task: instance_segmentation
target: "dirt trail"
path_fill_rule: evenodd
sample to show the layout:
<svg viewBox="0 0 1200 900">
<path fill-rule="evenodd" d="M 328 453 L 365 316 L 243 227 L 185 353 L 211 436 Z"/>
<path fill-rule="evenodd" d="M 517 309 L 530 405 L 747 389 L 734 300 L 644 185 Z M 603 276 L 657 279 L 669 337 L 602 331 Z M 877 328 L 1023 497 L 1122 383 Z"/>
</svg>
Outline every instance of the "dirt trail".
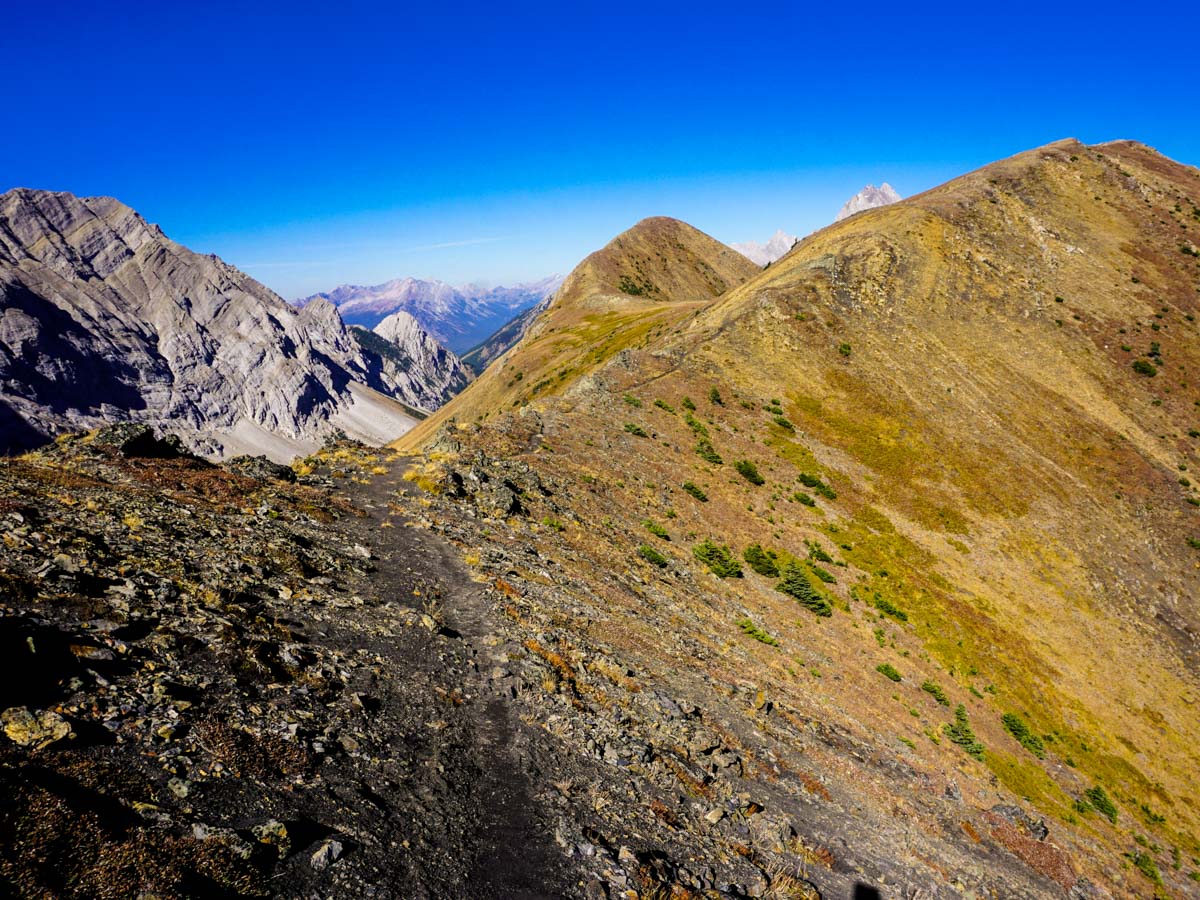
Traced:
<svg viewBox="0 0 1200 900">
<path fill-rule="evenodd" d="M 570 896 L 578 891 L 566 870 L 566 860 L 553 841 L 552 827 L 543 819 L 528 772 L 535 767 L 532 744 L 540 738 L 516 717 L 515 710 L 486 678 L 496 655 L 490 605 L 479 584 L 472 580 L 457 551 L 438 535 L 409 525 L 388 506 L 394 492 L 415 490 L 401 476 L 407 466 L 400 459 L 366 485 L 354 485 L 348 496 L 367 515 L 347 522 L 347 529 L 372 552 L 374 567 L 366 587 L 381 601 L 401 602 L 421 612 L 428 601 L 436 604 L 442 628 L 438 634 L 418 629 L 426 645 L 416 653 L 407 639 L 378 650 L 388 664 L 391 684 L 382 683 L 384 707 L 395 706 L 399 720 L 410 719 L 399 706 L 413 703 L 412 683 L 428 676 L 433 693 L 452 698 L 434 723 L 446 722 L 428 745 L 441 770 L 417 790 L 432 791 L 443 807 L 427 811 L 430 818 L 439 818 L 447 861 L 457 860 L 458 873 L 438 873 L 426 887 L 433 895 L 461 876 L 457 896 L 475 898 L 533 898 Z M 401 745 L 397 754 L 404 755 L 409 748 Z"/>
</svg>

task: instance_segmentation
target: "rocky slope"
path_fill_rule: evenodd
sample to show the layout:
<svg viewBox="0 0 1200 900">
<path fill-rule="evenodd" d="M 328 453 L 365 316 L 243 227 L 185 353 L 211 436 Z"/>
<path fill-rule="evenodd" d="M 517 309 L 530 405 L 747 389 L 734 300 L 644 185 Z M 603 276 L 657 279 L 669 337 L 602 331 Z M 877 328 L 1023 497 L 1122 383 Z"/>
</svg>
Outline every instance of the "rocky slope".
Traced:
<svg viewBox="0 0 1200 900">
<path fill-rule="evenodd" d="M 197 254 L 175 243 L 125 205 L 109 198 L 79 198 L 69 194 L 17 189 L 0 197 L 0 450 L 21 449 L 65 430 L 76 430 L 119 419 L 169 423 L 188 445 L 214 456 L 253 450 L 284 459 L 319 444 L 321 434 L 337 428 L 367 440 L 382 441 L 408 429 L 415 419 L 392 398 L 387 380 L 371 370 L 331 304 L 319 301 L 297 311 L 257 282 L 215 257 Z"/>
<path fill-rule="evenodd" d="M 644 783 L 648 818 L 680 824 L 757 866 L 765 893 L 798 878 L 841 897 L 858 881 L 895 896 L 1200 896 L 1198 667 L 1200 502 L 1191 474 L 1200 463 L 1195 422 L 1199 276 L 1200 174 L 1128 141 L 1092 147 L 1065 140 L 987 167 L 920 196 L 856 215 L 812 235 L 770 269 L 731 280 L 716 299 L 682 223 L 644 222 L 581 265 L 528 336 L 470 388 L 399 442 L 434 453 L 417 480 L 428 486 L 431 522 L 445 522 L 525 639 L 558 673 L 542 686 L 558 708 L 535 719 L 581 757 L 601 759 Z M 693 745 L 672 732 L 649 699 L 661 693 L 719 737 Z M 648 825 L 642 833 L 666 858 L 664 882 L 691 891 L 691 866 Z M 535 474 L 546 490 L 528 490 L 509 475 L 514 466 Z"/>
<path fill-rule="evenodd" d="M 0 813 L 0 893 L 7 897 L 130 898 L 310 896 L 358 898 L 570 896 L 582 878 L 553 840 L 558 809 L 549 775 L 612 787 L 612 775 L 557 763 L 553 738 L 522 723 L 508 698 L 537 674 L 523 647 L 496 639 L 481 589 L 443 541 L 418 528 L 404 527 L 402 465 L 349 444 L 328 449 L 292 469 L 244 458 L 218 468 L 148 434 L 144 426 L 125 425 L 66 440 L 17 460 L 0 461 L 0 643 L 21 674 L 0 687 L 0 780 L 6 801 Z"/>
<path fill-rule="evenodd" d="M 399 311 L 407 312 L 440 343 L 456 353 L 463 353 L 485 340 L 515 316 L 542 301 L 556 289 L 562 280 L 560 276 L 552 276 L 538 281 L 513 286 L 489 287 L 480 285 L 452 286 L 440 281 L 403 278 L 372 286 L 347 285 L 297 301 L 301 307 L 317 299 L 327 300 L 336 306 L 347 323 L 373 329 L 388 316 Z"/>
<path fill-rule="evenodd" d="M 373 371 L 377 370 L 395 395 L 419 409 L 431 411 L 442 406 L 469 384 L 472 374 L 465 364 L 453 353 L 442 346 L 407 312 L 399 311 L 387 317 L 370 332 L 358 326 L 352 326 L 351 333 L 359 341 Z"/>
<path fill-rule="evenodd" d="M 780 228 L 765 244 L 752 241 L 732 244 L 732 248 L 760 266 L 765 266 L 777 260 L 787 253 L 799 239 L 795 236 L 786 233 Z"/>
<path fill-rule="evenodd" d="M 899 201 L 902 197 L 885 181 L 879 188 L 869 185 L 845 203 L 836 216 L 835 221 L 840 221 L 859 212 L 888 205 Z"/>
</svg>

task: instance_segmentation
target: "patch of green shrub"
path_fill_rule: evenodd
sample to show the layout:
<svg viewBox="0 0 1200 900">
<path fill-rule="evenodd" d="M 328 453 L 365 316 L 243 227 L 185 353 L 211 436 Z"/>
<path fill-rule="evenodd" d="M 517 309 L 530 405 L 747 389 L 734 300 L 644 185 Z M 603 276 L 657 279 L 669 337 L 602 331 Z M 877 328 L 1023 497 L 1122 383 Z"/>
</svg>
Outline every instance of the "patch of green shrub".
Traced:
<svg viewBox="0 0 1200 900">
<path fill-rule="evenodd" d="M 735 463 L 736 470 L 750 483 L 759 486 L 765 483 L 765 479 L 761 475 L 753 462 L 748 460 L 740 460 Z"/>
<path fill-rule="evenodd" d="M 715 449 L 711 442 L 706 438 L 701 438 L 696 445 L 695 451 L 701 458 L 710 463 L 716 465 L 723 465 L 723 459 Z"/>
<path fill-rule="evenodd" d="M 977 739 L 970 726 L 966 708 L 962 703 L 955 708 L 955 722 L 943 725 L 943 733 L 954 743 L 960 746 L 971 756 L 982 761 L 985 750 L 984 746 Z"/>
<path fill-rule="evenodd" d="M 675 414 L 675 408 L 661 399 L 656 399 L 654 402 L 655 407 L 659 408 L 673 415 Z"/>
<path fill-rule="evenodd" d="M 623 397 L 624 402 L 628 405 L 635 408 L 642 408 L 643 404 L 642 400 L 630 394 L 626 393 Z"/>
<path fill-rule="evenodd" d="M 753 621 L 747 618 L 737 619 L 737 624 L 742 631 L 749 636 L 762 643 L 772 646 L 779 647 L 778 640 L 765 631 L 756 626 Z"/>
<path fill-rule="evenodd" d="M 682 488 L 697 500 L 701 502 L 708 502 L 707 494 L 699 486 L 689 480 L 688 482 L 683 483 Z"/>
<path fill-rule="evenodd" d="M 948 698 L 942 687 L 932 680 L 925 680 L 921 686 L 922 690 L 928 693 L 941 705 L 949 707 L 950 703 Z"/>
<path fill-rule="evenodd" d="M 831 500 L 836 499 L 837 495 L 835 491 L 818 477 L 805 473 L 801 473 L 798 478 L 803 485 L 814 490 L 819 494 L 827 499 Z"/>
<path fill-rule="evenodd" d="M 1009 711 L 1001 717 L 1004 728 L 1026 749 L 1040 759 L 1045 759 L 1045 748 L 1041 738 L 1030 730 L 1028 726 L 1018 714 Z"/>
<path fill-rule="evenodd" d="M 1156 885 L 1161 887 L 1163 884 L 1160 872 L 1154 860 L 1150 854 L 1140 851 L 1135 851 L 1127 855 L 1134 866 L 1147 878 Z"/>
<path fill-rule="evenodd" d="M 548 516 L 542 519 L 542 525 L 556 532 L 560 532 L 564 530 L 566 526 L 559 520 Z"/>
<path fill-rule="evenodd" d="M 833 559 L 821 546 L 817 541 L 805 541 L 809 551 L 809 559 L 821 562 L 832 563 Z"/>
<path fill-rule="evenodd" d="M 902 676 L 890 663 L 883 663 L 876 667 L 876 671 L 883 675 L 892 681 L 898 683 L 902 681 Z"/>
<path fill-rule="evenodd" d="M 634 423 L 626 423 L 624 426 L 624 430 L 631 435 L 639 437 L 648 437 L 647 432 L 638 425 Z"/>
<path fill-rule="evenodd" d="M 818 579 L 827 584 L 837 584 L 836 578 L 828 571 L 814 563 L 810 562 L 808 567 Z"/>
<path fill-rule="evenodd" d="M 783 428 L 788 431 L 794 432 L 795 428 L 794 424 L 790 422 L 787 418 L 781 415 L 776 415 L 773 420 L 775 424 Z"/>
<path fill-rule="evenodd" d="M 747 547 L 742 555 L 746 562 L 755 572 L 766 577 L 775 578 L 779 577 L 779 570 L 776 562 L 757 542 Z"/>
<path fill-rule="evenodd" d="M 1132 369 L 1139 374 L 1148 377 L 1154 377 L 1157 373 L 1157 369 L 1150 361 L 1143 359 L 1138 359 L 1132 362 Z"/>
<path fill-rule="evenodd" d="M 653 286 L 648 282 L 640 282 L 635 280 L 627 274 L 622 274 L 618 283 L 618 287 L 622 292 L 632 296 L 640 296 L 647 295 L 654 290 Z"/>
<path fill-rule="evenodd" d="M 709 434 L 707 427 L 689 413 L 685 415 L 685 422 L 697 437 L 702 438 L 708 438 Z"/>
<path fill-rule="evenodd" d="M 813 587 L 803 566 L 793 560 L 784 566 L 781 579 L 776 589 L 791 596 L 807 609 L 821 617 L 828 617 L 832 615 L 832 606 L 828 600 Z"/>
<path fill-rule="evenodd" d="M 904 622 L 908 621 L 908 615 L 904 610 L 896 606 L 888 599 L 884 597 L 879 593 L 875 593 L 872 601 L 875 608 L 885 615 L 889 616 L 899 621 Z"/>
<path fill-rule="evenodd" d="M 648 531 L 655 536 L 667 541 L 671 540 L 670 536 L 665 528 L 652 520 L 646 519 L 643 524 Z"/>
<path fill-rule="evenodd" d="M 850 343 L 841 343 L 838 347 L 838 353 L 844 357 L 850 357 L 852 350 Z"/>
<path fill-rule="evenodd" d="M 707 539 L 693 547 L 693 554 L 697 560 L 703 563 L 715 574 L 721 578 L 742 578 L 742 568 L 729 547 L 714 544 L 711 540 Z"/>
<path fill-rule="evenodd" d="M 723 405 L 723 400 L 718 388 L 714 386 L 710 390 L 708 396 L 709 401 L 716 405 Z"/>
<path fill-rule="evenodd" d="M 795 492 L 793 495 L 793 499 L 805 506 L 812 507 L 816 506 L 815 500 L 808 494 L 804 492 Z"/>
<path fill-rule="evenodd" d="M 655 566 L 661 568 L 665 568 L 668 564 L 668 560 L 665 556 L 649 545 L 643 544 L 638 548 L 638 553 L 641 558 Z"/>
<path fill-rule="evenodd" d="M 682 398 L 681 403 L 682 408 L 689 412 L 697 410 L 694 402 L 690 398 L 686 396 Z"/>
<path fill-rule="evenodd" d="M 1118 816 L 1118 810 L 1113 802 L 1101 785 L 1097 785 L 1085 791 L 1084 795 L 1089 804 L 1115 824 Z"/>
</svg>

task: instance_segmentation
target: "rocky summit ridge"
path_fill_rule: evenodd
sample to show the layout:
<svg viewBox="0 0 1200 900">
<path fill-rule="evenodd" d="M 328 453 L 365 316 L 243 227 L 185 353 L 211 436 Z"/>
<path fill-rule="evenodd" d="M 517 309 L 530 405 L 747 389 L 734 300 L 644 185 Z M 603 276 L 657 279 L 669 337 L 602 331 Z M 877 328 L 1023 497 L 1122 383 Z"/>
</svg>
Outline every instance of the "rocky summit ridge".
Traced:
<svg viewBox="0 0 1200 900">
<path fill-rule="evenodd" d="M 403 397 L 405 401 L 425 411 L 435 410 L 464 389 L 473 377 L 472 372 L 459 357 L 436 341 L 408 311 L 400 310 L 383 319 L 372 331 L 351 325 L 351 333 L 359 341 L 366 355 L 378 354 L 378 362 L 372 361 L 372 368 L 378 370 L 396 394 Z"/>
<path fill-rule="evenodd" d="M 764 243 L 751 241 L 732 244 L 732 248 L 760 266 L 765 266 L 780 258 L 790 250 L 798 240 L 796 236 L 788 234 L 779 228 L 773 236 Z"/>
</svg>

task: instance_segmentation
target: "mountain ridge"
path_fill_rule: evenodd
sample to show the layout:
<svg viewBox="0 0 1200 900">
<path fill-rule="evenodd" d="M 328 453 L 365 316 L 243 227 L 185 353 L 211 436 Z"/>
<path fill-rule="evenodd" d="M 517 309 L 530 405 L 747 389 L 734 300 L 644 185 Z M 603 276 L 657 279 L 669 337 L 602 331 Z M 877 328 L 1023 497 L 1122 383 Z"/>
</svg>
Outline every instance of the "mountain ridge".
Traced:
<svg viewBox="0 0 1200 900">
<path fill-rule="evenodd" d="M 1105 891 L 1117 896 L 1144 896 L 1148 875 L 1118 871 L 1131 840 L 1141 834 L 1149 871 L 1186 893 L 1166 848 L 1200 852 L 1200 815 L 1189 795 L 1200 737 L 1190 706 L 1198 700 L 1197 530 L 1195 389 L 1186 376 L 1199 365 L 1194 223 L 1200 221 L 1200 174 L 1131 141 L 1087 146 L 1067 139 L 996 162 L 912 198 L 856 214 L 804 238 L 784 259 L 713 296 L 673 296 L 681 314 L 583 367 L 567 341 L 550 348 L 554 307 L 490 374 L 513 379 L 523 359 L 556 376 L 541 390 L 520 381 L 487 396 L 474 386 L 396 445 L 438 449 L 425 478 L 442 466 L 449 478 L 445 504 L 503 505 L 476 470 L 494 460 L 532 469 L 553 491 L 528 497 L 529 521 L 465 539 L 479 548 L 537 531 L 546 595 L 533 575 L 500 574 L 514 597 L 538 597 L 543 609 L 521 606 L 530 629 L 552 629 L 555 643 L 586 659 L 597 653 L 656 688 L 680 684 L 682 665 L 702 667 L 716 698 L 745 689 L 755 727 L 769 730 L 771 703 L 786 722 L 821 722 L 869 758 L 892 759 L 877 776 L 866 763 L 845 774 L 839 738 L 823 763 L 816 744 L 748 736 L 734 711 L 721 722 L 753 756 L 817 768 L 826 786 L 856 797 L 855 820 L 809 832 L 803 840 L 849 845 L 868 870 L 884 864 L 857 828 L 882 836 L 898 807 L 915 817 L 901 828 L 928 860 L 973 859 L 999 845 L 1045 882 L 1036 893 Z M 816 618 L 756 572 L 727 577 L 743 554 L 748 565 L 802 573 Z M 996 823 L 1001 808 L 1044 819 L 1054 836 L 1023 845 Z M 990 863 L 968 883 L 1004 895 L 1029 889 L 985 883 L 1002 872 Z M 916 804 L 901 782 L 910 776 L 927 785 Z M 1088 798 L 1113 806 L 1111 823 Z M 609 271 L 629 270 L 631 261 L 608 260 Z M 914 862 L 904 879 L 925 878 Z"/>
</svg>

